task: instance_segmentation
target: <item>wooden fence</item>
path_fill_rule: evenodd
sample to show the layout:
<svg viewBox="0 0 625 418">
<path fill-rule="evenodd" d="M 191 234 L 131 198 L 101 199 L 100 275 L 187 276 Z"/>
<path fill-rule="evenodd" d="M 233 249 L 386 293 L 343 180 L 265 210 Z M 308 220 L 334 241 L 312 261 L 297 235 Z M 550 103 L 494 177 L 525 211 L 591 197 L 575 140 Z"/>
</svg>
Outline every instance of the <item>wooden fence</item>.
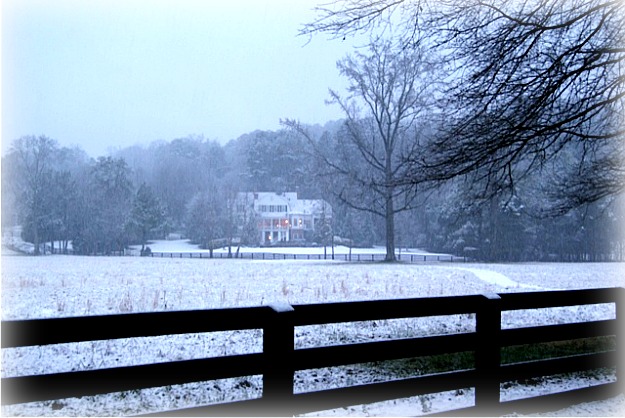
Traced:
<svg viewBox="0 0 625 418">
<path fill-rule="evenodd" d="M 208 252 L 151 252 L 149 256 L 157 258 L 188 258 L 207 259 L 211 258 L 222 259 L 230 258 L 258 260 L 334 260 L 349 261 L 368 262 L 383 261 L 386 257 L 384 253 L 354 254 L 336 253 L 333 255 L 329 252 L 326 254 L 310 254 L 259 252 L 242 252 L 238 253 L 213 252 L 212 258 Z M 427 262 L 467 262 L 467 257 L 456 256 L 447 254 L 413 254 L 407 253 L 401 254 L 396 254 L 398 260 L 412 263 Z"/>
<path fill-rule="evenodd" d="M 623 352 L 623 339 L 625 288 L 535 292 L 302 305 L 279 305 L 260 307 L 149 313 L 51 319 L 2 321 L 2 349 L 73 342 L 249 329 L 263 329 L 263 351 L 258 353 L 85 371 L 2 378 L 2 405 L 76 397 L 250 375 L 263 375 L 262 398 L 162 412 L 157 415 L 239 415 L 292 415 L 471 387 L 475 387 L 475 405 L 469 408 L 445 412 L 445 415 L 496 415 L 515 411 L 524 413 L 557 408 L 573 403 L 610 397 L 622 392 L 623 362 L 617 354 Z M 457 314 L 475 314 L 475 332 L 298 349 L 294 348 L 294 329 L 298 326 L 404 318 L 415 318 Z M 470 368 L 376 383 L 299 393 L 294 393 L 294 371 L 459 352 L 473 352 L 474 362 Z M 503 402 L 500 395 L 500 384 L 521 379 L 597 369 L 604 367 L 616 367 L 617 382 L 526 399 Z M 615 303 L 617 316 L 610 320 L 508 329 L 501 329 L 501 311 L 595 304 Z M 506 364 L 501 361 L 502 347 L 599 337 L 611 335 L 617 349 Z"/>
</svg>

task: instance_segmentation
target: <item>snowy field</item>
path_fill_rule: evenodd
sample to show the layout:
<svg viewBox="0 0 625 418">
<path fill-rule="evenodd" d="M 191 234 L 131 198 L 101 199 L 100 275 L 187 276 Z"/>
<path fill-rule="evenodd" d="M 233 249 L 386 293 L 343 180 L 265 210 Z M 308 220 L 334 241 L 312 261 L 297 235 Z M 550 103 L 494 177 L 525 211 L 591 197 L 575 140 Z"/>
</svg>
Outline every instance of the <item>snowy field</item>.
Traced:
<svg viewBox="0 0 625 418">
<path fill-rule="evenodd" d="M 266 305 L 275 301 L 292 304 L 474 294 L 482 293 L 625 286 L 625 264 L 485 264 L 441 263 L 415 264 L 351 263 L 339 261 L 275 261 L 122 257 L 47 256 L 43 257 L 12 256 L 3 250 L 2 265 L 2 320 L 40 318 Z M 2 350 L 2 376 L 12 376 L 121 366 L 260 351 L 262 334 L 258 330 L 94 342 Z M 49 402 L 2 407 L 2 415 L 48 415 L 69 416 L 138 414 L 236 398 L 258 397 L 262 388 L 260 375 L 243 378 Z M 421 320 L 376 321 L 372 324 L 340 324 L 322 327 L 297 327 L 296 348 L 394 337 L 437 334 L 474 330 L 474 318 L 465 315 Z M 433 395 L 326 412 L 322 415 L 356 416 L 371 415 L 413 415 L 471 405 L 472 389 Z M 296 391 L 314 390 L 339 384 L 345 385 L 403 377 L 404 371 L 388 367 L 381 370 L 368 365 L 297 372 L 295 379 Z M 614 305 L 607 305 L 507 313 L 502 319 L 503 327 L 516 327 L 527 323 L 542 324 L 614 318 Z M 589 385 L 613 379 L 612 374 L 565 377 L 557 376 L 532 386 L 512 385 L 503 392 L 502 399 L 513 399 L 539 393 Z M 566 415 L 597 416 L 621 416 L 625 410 L 625 399 L 622 395 L 609 401 L 583 404 L 557 413 Z M 151 246 L 154 251 L 173 251 L 160 249 L 157 242 Z"/>
<path fill-rule="evenodd" d="M 185 253 L 189 252 L 198 253 L 204 253 L 208 254 L 209 250 L 199 248 L 198 246 L 190 243 L 189 240 L 182 239 L 180 240 L 165 240 L 153 242 L 149 244 L 150 248 L 154 252 L 175 253 L 180 252 Z M 240 253 L 262 253 L 289 254 L 324 254 L 324 247 L 282 247 L 278 246 L 262 247 L 244 247 L 239 248 Z M 385 254 L 385 247 L 377 246 L 370 248 L 351 248 L 341 245 L 335 245 L 334 250 L 335 254 L 351 254 Z M 397 252 L 402 254 L 425 255 L 431 256 L 440 255 L 450 256 L 446 254 L 433 253 L 417 249 L 402 249 L 397 249 Z M 227 247 L 213 250 L 217 253 L 227 253 Z M 328 246 L 325 249 L 329 255 L 332 251 L 332 247 Z M 232 246 L 232 252 L 236 252 L 237 246 Z M 139 251 L 140 247 L 134 247 L 135 251 Z"/>
</svg>

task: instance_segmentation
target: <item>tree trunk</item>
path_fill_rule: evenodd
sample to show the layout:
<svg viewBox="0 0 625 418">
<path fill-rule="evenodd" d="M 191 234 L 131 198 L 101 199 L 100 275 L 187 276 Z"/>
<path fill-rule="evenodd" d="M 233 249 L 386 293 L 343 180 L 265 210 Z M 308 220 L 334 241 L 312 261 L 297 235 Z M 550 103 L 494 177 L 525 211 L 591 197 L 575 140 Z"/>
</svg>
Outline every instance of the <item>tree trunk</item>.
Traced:
<svg viewBox="0 0 625 418">
<path fill-rule="evenodd" d="M 385 192 L 386 208 L 385 218 L 386 228 L 386 254 L 385 261 L 391 262 L 396 261 L 395 250 L 395 237 L 394 218 L 395 212 L 393 199 L 394 189 L 392 185 L 393 181 L 393 171 L 392 162 L 393 148 L 386 144 L 385 169 L 386 188 Z M 387 135 L 385 142 L 389 141 L 390 135 Z"/>
<path fill-rule="evenodd" d="M 490 202 L 490 209 L 488 215 L 489 216 L 490 242 L 488 254 L 488 261 L 493 262 L 491 261 L 500 260 L 501 262 L 502 252 L 499 247 L 500 243 L 499 236 L 499 221 L 498 204 L 496 198 L 492 198 Z"/>
<path fill-rule="evenodd" d="M 40 244 L 39 233 L 37 225 L 35 225 L 34 232 L 34 255 L 36 256 L 40 255 Z"/>
<path fill-rule="evenodd" d="M 395 251 L 394 218 L 394 207 L 392 195 L 393 195 L 393 189 L 389 187 L 386 198 L 386 215 L 385 219 L 386 227 L 386 254 L 385 261 L 396 261 Z"/>
</svg>

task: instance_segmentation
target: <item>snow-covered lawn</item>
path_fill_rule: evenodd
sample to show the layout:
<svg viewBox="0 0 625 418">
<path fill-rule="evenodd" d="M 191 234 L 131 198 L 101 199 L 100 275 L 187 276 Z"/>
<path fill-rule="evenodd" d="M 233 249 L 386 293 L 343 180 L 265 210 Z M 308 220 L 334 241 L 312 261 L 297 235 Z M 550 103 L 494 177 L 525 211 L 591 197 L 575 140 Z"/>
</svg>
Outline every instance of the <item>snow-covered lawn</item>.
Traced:
<svg viewBox="0 0 625 418">
<path fill-rule="evenodd" d="M 214 258 L 221 258 L 230 251 L 234 254 L 238 253 L 245 258 L 251 258 L 252 253 L 258 259 L 262 253 L 270 259 L 269 255 L 282 255 L 297 256 L 297 258 L 316 258 L 325 255 L 329 259 L 333 253 L 337 258 L 345 259 L 347 255 L 352 255 L 352 260 L 356 260 L 359 255 L 364 259 L 375 254 L 375 260 L 382 260 L 386 252 L 385 247 L 379 246 L 368 248 L 352 248 L 342 245 L 329 246 L 293 247 L 272 246 L 264 247 L 253 247 L 245 246 L 239 247 L 235 246 L 219 248 L 214 249 Z M 179 253 L 185 258 L 202 256 L 208 259 L 210 251 L 193 244 L 186 239 L 178 240 L 163 240 L 151 242 L 147 245 L 157 258 L 163 255 L 177 257 Z M 448 254 L 434 253 L 418 249 L 402 248 L 396 248 L 396 254 L 405 259 L 412 256 L 416 259 L 422 260 L 424 256 L 430 261 L 437 260 L 438 256 L 442 260 L 449 260 L 452 256 Z M 132 246 L 128 252 L 133 255 L 139 255 L 141 246 Z M 452 257 L 457 261 L 461 257 Z"/>
<path fill-rule="evenodd" d="M 169 253 L 170 252 L 198 252 L 209 253 L 209 250 L 199 248 L 186 239 L 181 239 L 177 240 L 163 240 L 153 241 L 148 244 L 152 251 Z M 258 253 L 263 252 L 267 253 L 290 254 L 324 254 L 324 248 L 320 246 L 312 247 L 282 247 L 278 246 L 264 247 L 255 247 L 241 246 L 238 251 L 247 253 L 251 252 Z M 385 247 L 380 246 L 376 246 L 371 248 L 351 248 L 352 254 L 385 254 Z M 438 255 L 438 253 L 433 253 L 417 249 L 405 249 L 401 248 L 401 253 L 420 255 Z M 342 245 L 337 245 L 333 247 L 336 254 L 347 254 L 351 251 L 349 247 Z M 219 248 L 214 252 L 228 252 L 227 248 Z M 331 245 L 325 248 L 328 253 L 332 252 Z M 234 245 L 231 250 L 234 252 L 238 249 Z M 140 249 L 140 246 L 134 246 L 133 249 Z M 396 252 L 400 252 L 399 248 Z"/>
<path fill-rule="evenodd" d="M 338 261 L 275 261 L 125 257 L 48 256 L 44 257 L 11 256 L 2 251 L 2 320 L 20 319 L 265 305 L 273 302 L 302 303 L 386 299 L 501 292 L 625 286 L 625 264 L 484 264 L 444 263 L 412 264 L 350 263 Z M 200 334 L 10 349 L 2 350 L 2 376 L 11 376 L 110 367 L 260 351 L 262 334 L 253 330 L 246 332 Z M 246 378 L 103 396 L 3 407 L 1 415 L 118 415 L 156 411 L 227 399 L 231 396 L 258 397 L 262 386 L 259 375 Z M 412 321 L 384 321 L 373 324 L 341 324 L 323 327 L 297 327 L 296 347 L 378 339 L 390 335 L 438 334 L 473 329 L 475 320 L 466 316 L 442 317 L 416 323 Z M 442 408 L 454 408 L 472 400 L 471 388 L 459 393 L 441 394 L 400 401 L 326 412 L 337 415 L 413 415 Z M 350 383 L 398 377 L 392 367 L 382 371 L 363 365 L 350 368 L 298 372 L 295 381 L 298 391 L 330 386 L 332 382 Z M 503 315 L 504 327 L 513 327 L 528 323 L 552 323 L 614 318 L 614 305 L 597 305 L 586 308 L 566 308 Z M 569 415 L 621 415 L 625 399 L 621 396 L 611 400 L 570 410 Z M 568 379 L 558 377 L 542 382 L 542 386 L 557 390 L 613 379 L 613 376 L 587 376 Z M 522 396 L 528 388 L 518 385 L 503 393 L 504 399 Z M 152 244 L 153 251 L 186 251 L 178 244 L 164 250 Z"/>
</svg>

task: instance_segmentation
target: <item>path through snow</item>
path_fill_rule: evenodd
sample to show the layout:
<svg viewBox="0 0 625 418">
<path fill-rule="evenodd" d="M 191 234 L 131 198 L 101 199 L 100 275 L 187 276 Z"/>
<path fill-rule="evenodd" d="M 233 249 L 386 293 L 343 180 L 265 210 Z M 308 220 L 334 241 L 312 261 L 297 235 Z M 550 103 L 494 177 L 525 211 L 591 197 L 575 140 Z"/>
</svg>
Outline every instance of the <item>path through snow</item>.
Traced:
<svg viewBox="0 0 625 418">
<path fill-rule="evenodd" d="M 469 268 L 456 268 L 459 270 L 467 271 L 475 275 L 479 279 L 493 285 L 499 286 L 507 289 L 512 288 L 524 288 L 538 290 L 557 290 L 533 285 L 529 285 L 517 282 L 510 279 L 506 276 L 498 272 L 493 271 L 485 269 Z"/>
</svg>

